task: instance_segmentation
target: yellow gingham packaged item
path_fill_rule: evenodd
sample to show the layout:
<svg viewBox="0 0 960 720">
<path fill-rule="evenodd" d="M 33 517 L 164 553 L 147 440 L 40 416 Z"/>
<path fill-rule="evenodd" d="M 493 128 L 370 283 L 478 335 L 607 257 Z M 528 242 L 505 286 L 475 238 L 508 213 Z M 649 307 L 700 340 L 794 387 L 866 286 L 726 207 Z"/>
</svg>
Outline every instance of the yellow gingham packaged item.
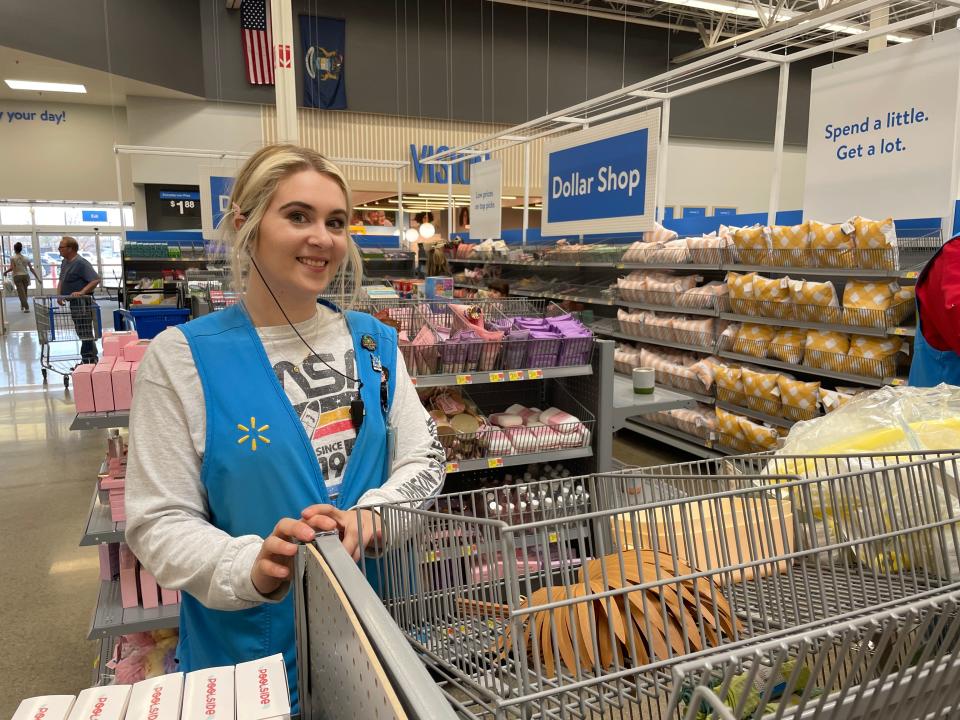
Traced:
<svg viewBox="0 0 960 720">
<path fill-rule="evenodd" d="M 850 336 L 844 333 L 830 331 L 808 330 L 805 343 L 805 364 L 812 367 L 816 367 L 837 372 L 848 372 L 849 364 L 847 357 L 850 347 Z"/>
<path fill-rule="evenodd" d="M 851 268 L 856 266 L 855 241 L 853 235 L 853 226 L 837 224 L 830 225 L 811 220 L 810 225 L 810 254 L 811 265 L 817 267 Z"/>
<path fill-rule="evenodd" d="M 740 416 L 728 412 L 720 408 L 716 408 L 717 430 L 723 435 L 736 439 L 743 439 L 743 434 L 740 422 Z"/>
<path fill-rule="evenodd" d="M 812 418 L 817 414 L 820 398 L 821 382 L 808 382 L 800 381 L 781 375 L 778 379 L 778 384 L 784 417 L 796 420 L 803 420 Z"/>
<path fill-rule="evenodd" d="M 733 352 L 760 358 L 766 357 L 769 346 L 776 332 L 776 327 L 767 325 L 744 323 L 738 332 L 732 347 Z"/>
<path fill-rule="evenodd" d="M 908 286 L 899 287 L 894 297 L 893 304 L 895 306 L 901 303 L 907 302 L 914 303 L 916 298 L 916 287 L 912 285 Z"/>
<path fill-rule="evenodd" d="M 745 417 L 739 417 L 739 421 L 743 439 L 750 445 L 765 450 L 777 450 L 779 434 L 777 429 L 757 423 Z"/>
<path fill-rule="evenodd" d="M 896 337 L 871 337 L 859 335 L 852 335 L 849 352 L 851 371 L 858 374 L 881 378 L 896 375 L 896 355 L 903 349 L 903 341 Z"/>
<path fill-rule="evenodd" d="M 871 327 L 886 327 L 886 312 L 893 303 L 898 291 L 898 285 L 894 283 L 888 283 L 873 281 L 861 281 L 849 279 L 844 287 L 843 300 L 843 324 Z"/>
<path fill-rule="evenodd" d="M 805 222 L 794 226 L 774 226 L 770 228 L 771 250 L 770 257 L 773 265 L 784 266 L 782 265 L 802 266 L 806 265 L 809 258 L 810 236 L 810 222 Z"/>
<path fill-rule="evenodd" d="M 757 273 L 742 274 L 728 271 L 726 278 L 729 292 L 730 306 L 733 313 L 746 315 L 753 314 L 754 304 L 754 289 L 753 284 Z"/>
<path fill-rule="evenodd" d="M 857 249 L 858 264 L 863 267 L 893 269 L 898 269 L 898 243 L 896 233 L 895 224 L 892 218 L 879 221 L 870 220 L 857 216 L 853 221 L 855 232 L 855 245 Z"/>
<path fill-rule="evenodd" d="M 742 371 L 742 381 L 746 398 L 747 407 L 767 414 L 776 416 L 780 414 L 781 404 L 779 385 L 780 373 L 754 370 L 744 367 Z"/>
<path fill-rule="evenodd" d="M 785 362 L 798 365 L 802 363 L 806 338 L 806 330 L 784 327 L 779 329 L 771 341 L 768 351 L 768 357 Z"/>
<path fill-rule="evenodd" d="M 790 281 L 790 296 L 793 308 L 795 319 L 812 322 L 835 323 L 840 321 L 839 304 L 835 287 L 832 282 L 815 282 L 803 280 L 799 281 Z"/>
<path fill-rule="evenodd" d="M 753 281 L 754 297 L 758 302 L 754 309 L 757 314 L 767 317 L 786 318 L 792 318 L 790 282 L 789 278 L 768 278 L 757 275 Z"/>
<path fill-rule="evenodd" d="M 718 397 L 728 402 L 739 404 L 745 402 L 744 395 L 744 386 L 742 380 L 742 366 L 716 365 L 714 376 Z"/>
<path fill-rule="evenodd" d="M 737 229 L 733 234 L 733 242 L 738 251 L 741 263 L 749 265 L 761 265 L 768 264 L 769 258 L 770 241 L 767 228 L 760 226 Z"/>
</svg>

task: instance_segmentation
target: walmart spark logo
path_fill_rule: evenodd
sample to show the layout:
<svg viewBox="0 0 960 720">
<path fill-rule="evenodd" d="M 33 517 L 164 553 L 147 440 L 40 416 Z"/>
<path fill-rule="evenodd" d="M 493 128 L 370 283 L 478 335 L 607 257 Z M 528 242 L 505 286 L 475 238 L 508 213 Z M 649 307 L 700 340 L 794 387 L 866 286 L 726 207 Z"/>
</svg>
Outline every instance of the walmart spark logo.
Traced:
<svg viewBox="0 0 960 720">
<path fill-rule="evenodd" d="M 256 451 L 258 441 L 268 445 L 270 444 L 270 440 L 262 433 L 268 430 L 270 426 L 266 424 L 258 427 L 256 421 L 255 417 L 251 417 L 249 427 L 240 423 L 237 424 L 237 429 L 244 433 L 237 441 L 238 444 L 243 444 L 249 440 L 251 451 Z"/>
</svg>

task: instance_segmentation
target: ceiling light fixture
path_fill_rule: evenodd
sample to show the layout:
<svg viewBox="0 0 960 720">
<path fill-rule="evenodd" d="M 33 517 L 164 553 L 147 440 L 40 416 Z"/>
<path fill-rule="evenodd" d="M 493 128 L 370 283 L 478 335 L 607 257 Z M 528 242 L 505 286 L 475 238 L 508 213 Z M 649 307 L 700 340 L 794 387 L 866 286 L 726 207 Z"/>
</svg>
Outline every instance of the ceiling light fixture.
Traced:
<svg viewBox="0 0 960 720">
<path fill-rule="evenodd" d="M 54 92 L 86 94 L 87 90 L 83 84 L 58 83 L 7 79 L 4 81 L 11 89 L 18 90 Z"/>
</svg>

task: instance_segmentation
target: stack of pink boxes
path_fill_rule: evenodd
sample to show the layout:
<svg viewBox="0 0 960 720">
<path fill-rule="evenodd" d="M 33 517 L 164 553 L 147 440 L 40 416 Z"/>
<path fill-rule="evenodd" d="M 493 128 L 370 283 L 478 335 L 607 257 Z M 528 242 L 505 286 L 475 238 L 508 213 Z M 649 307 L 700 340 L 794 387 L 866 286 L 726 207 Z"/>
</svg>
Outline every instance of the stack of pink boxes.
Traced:
<svg viewBox="0 0 960 720">
<path fill-rule="evenodd" d="M 118 576 L 120 580 L 121 598 L 123 608 L 143 607 L 145 609 L 154 609 L 160 606 L 176 605 L 181 599 L 178 591 L 164 589 L 159 587 L 155 578 L 140 565 L 137 559 L 125 543 L 107 543 L 99 545 L 100 559 L 100 580 L 109 581 Z"/>
<path fill-rule="evenodd" d="M 125 490 L 126 448 L 121 437 L 116 437 L 109 443 L 108 455 L 106 459 L 106 472 L 98 477 L 98 485 L 101 495 L 101 499 L 104 503 L 108 502 L 111 510 L 111 518 L 113 522 L 126 522 L 124 496 Z"/>
<path fill-rule="evenodd" d="M 130 409 L 133 389 L 138 368 L 149 344 L 149 340 L 140 340 L 135 331 L 105 331 L 103 339 L 103 357 L 96 365 L 88 364 L 78 365 L 73 372 L 74 395 L 77 412 L 105 412 Z"/>
</svg>

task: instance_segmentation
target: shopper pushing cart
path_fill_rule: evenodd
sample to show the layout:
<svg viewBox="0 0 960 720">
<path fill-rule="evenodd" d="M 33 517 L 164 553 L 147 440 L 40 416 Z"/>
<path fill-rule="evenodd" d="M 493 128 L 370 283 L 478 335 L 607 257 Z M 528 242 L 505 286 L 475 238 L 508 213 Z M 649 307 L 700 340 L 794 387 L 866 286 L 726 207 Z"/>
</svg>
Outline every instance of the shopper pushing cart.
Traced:
<svg viewBox="0 0 960 720">
<path fill-rule="evenodd" d="M 96 342 L 99 328 L 94 326 L 94 318 L 98 316 L 98 309 L 94 310 L 93 292 L 100 281 L 100 277 L 89 261 L 79 255 L 79 243 L 74 237 L 64 236 L 61 240 L 58 249 L 63 259 L 60 279 L 57 290 L 59 306 L 69 305 L 71 315 L 77 335 L 81 342 L 81 358 L 83 363 L 95 363 L 98 358 Z"/>
</svg>

